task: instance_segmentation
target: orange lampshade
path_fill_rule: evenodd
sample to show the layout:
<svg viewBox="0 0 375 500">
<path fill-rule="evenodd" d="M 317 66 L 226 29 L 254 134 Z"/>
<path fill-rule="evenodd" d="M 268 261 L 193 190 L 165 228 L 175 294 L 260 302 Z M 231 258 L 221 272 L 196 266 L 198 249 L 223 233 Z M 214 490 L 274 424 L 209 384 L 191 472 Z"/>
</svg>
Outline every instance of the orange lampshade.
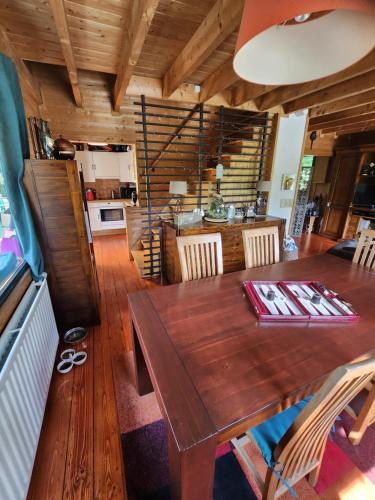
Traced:
<svg viewBox="0 0 375 500">
<path fill-rule="evenodd" d="M 256 83 L 270 85 L 280 85 L 300 83 L 324 77 L 342 70 L 358 61 L 375 47 L 375 0 L 246 0 L 233 63 L 234 70 L 243 79 Z"/>
</svg>

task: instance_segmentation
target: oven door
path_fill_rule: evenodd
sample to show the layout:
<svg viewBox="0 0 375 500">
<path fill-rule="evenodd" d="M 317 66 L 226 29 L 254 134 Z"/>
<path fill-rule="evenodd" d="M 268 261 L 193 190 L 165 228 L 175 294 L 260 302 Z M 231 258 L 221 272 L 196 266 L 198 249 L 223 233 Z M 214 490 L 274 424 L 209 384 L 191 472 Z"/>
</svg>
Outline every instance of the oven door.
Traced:
<svg viewBox="0 0 375 500">
<path fill-rule="evenodd" d="M 124 207 L 121 205 L 113 205 L 106 207 L 102 207 L 99 209 L 100 223 L 102 228 L 105 229 L 125 228 L 125 220 Z"/>
</svg>

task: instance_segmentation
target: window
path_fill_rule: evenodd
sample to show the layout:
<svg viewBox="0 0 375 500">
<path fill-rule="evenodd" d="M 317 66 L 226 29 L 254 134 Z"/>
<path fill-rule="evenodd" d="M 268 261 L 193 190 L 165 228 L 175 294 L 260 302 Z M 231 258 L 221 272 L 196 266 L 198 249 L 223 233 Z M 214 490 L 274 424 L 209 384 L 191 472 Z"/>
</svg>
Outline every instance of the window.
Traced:
<svg viewBox="0 0 375 500">
<path fill-rule="evenodd" d="M 0 297 L 3 295 L 23 266 L 24 262 L 21 249 L 12 218 L 11 209 L 8 199 L 5 187 L 2 173 L 0 173 Z"/>
<path fill-rule="evenodd" d="M 302 166 L 300 178 L 299 183 L 299 191 L 307 191 L 310 185 L 310 182 L 312 177 L 314 162 L 315 157 L 310 155 L 305 155 L 303 158 L 302 162 Z"/>
</svg>

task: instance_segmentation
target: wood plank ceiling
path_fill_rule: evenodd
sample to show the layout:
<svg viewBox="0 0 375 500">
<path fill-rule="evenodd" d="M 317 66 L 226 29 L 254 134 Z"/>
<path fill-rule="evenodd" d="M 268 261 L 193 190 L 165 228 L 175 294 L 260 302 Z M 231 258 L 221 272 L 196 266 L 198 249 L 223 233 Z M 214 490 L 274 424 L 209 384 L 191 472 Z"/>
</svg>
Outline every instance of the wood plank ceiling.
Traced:
<svg viewBox="0 0 375 500">
<path fill-rule="evenodd" d="M 0 49 L 14 58 L 21 76 L 35 100 L 40 100 L 40 93 L 24 61 L 66 66 L 76 106 L 84 106 L 79 85 L 80 69 L 115 75 L 113 93 L 113 108 L 119 112 L 125 96 L 143 93 L 150 96 L 186 100 L 192 102 L 216 102 L 219 97 L 222 103 L 232 106 L 244 106 L 256 110 L 276 110 L 287 113 L 310 108 L 310 128 L 322 134 L 329 133 L 340 134 L 375 129 L 375 49 L 358 63 L 339 73 L 313 82 L 279 87 L 260 85 L 241 81 L 234 72 L 231 64 L 244 0 L 4 0 L 0 0 Z M 201 93 L 194 93 L 194 84 L 201 85 Z"/>
</svg>

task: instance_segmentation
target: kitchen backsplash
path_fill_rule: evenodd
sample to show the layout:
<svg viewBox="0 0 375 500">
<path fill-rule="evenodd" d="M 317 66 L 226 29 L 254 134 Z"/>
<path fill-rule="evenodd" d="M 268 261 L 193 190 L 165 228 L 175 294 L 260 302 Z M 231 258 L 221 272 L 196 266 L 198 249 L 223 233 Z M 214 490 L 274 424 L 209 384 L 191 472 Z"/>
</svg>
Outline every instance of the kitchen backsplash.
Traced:
<svg viewBox="0 0 375 500">
<path fill-rule="evenodd" d="M 112 191 L 113 189 L 119 196 L 119 190 L 120 186 L 124 186 L 128 183 L 122 183 L 117 179 L 98 179 L 94 182 L 85 182 L 85 188 L 90 188 L 96 190 L 96 195 L 97 199 L 110 199 Z"/>
</svg>

